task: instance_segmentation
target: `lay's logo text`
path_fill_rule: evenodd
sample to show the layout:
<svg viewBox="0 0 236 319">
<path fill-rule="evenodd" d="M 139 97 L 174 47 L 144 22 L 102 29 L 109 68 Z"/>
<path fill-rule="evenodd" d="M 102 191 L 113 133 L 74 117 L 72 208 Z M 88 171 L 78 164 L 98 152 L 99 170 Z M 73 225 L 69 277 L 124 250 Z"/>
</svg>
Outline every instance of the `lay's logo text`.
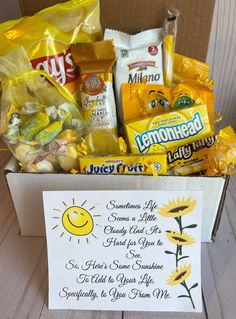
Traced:
<svg viewBox="0 0 236 319">
<path fill-rule="evenodd" d="M 31 61 L 33 68 L 37 70 L 43 70 L 50 74 L 61 86 L 63 86 L 69 83 L 74 81 L 78 78 L 79 74 L 77 69 L 73 61 L 71 52 L 69 49 L 65 50 L 61 53 L 56 55 L 46 56 L 35 59 Z"/>
</svg>

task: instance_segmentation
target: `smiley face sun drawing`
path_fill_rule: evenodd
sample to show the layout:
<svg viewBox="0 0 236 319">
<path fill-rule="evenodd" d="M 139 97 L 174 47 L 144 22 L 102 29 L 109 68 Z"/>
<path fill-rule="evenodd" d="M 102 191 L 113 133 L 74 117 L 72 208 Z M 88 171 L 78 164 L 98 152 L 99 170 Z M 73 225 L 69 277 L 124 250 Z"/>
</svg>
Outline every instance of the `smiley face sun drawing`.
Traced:
<svg viewBox="0 0 236 319">
<path fill-rule="evenodd" d="M 63 209 L 58 209 L 54 208 L 52 211 L 60 213 L 61 216 L 53 216 L 53 219 L 61 221 L 61 225 L 57 224 L 53 227 L 53 230 L 60 229 L 60 225 L 64 228 L 60 236 L 61 238 L 67 234 L 69 235 L 69 241 L 72 241 L 73 238 L 76 238 L 79 244 L 81 238 L 85 238 L 87 243 L 89 243 L 89 235 L 90 235 L 97 239 L 93 232 L 95 226 L 101 226 L 98 224 L 94 224 L 94 219 L 102 215 L 98 215 L 91 213 L 95 208 L 95 206 L 90 207 L 85 200 L 81 205 L 76 205 L 74 197 L 72 201 L 73 203 L 71 207 L 67 203 L 63 202 Z M 87 205 L 89 208 L 86 208 Z"/>
</svg>

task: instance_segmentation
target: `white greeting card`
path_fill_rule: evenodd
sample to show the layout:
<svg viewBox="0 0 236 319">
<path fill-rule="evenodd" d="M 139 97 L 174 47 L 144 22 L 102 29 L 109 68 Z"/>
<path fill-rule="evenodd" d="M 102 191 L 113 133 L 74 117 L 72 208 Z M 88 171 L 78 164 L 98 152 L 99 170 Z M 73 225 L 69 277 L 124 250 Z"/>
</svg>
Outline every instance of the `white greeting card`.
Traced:
<svg viewBox="0 0 236 319">
<path fill-rule="evenodd" d="M 177 311 L 202 312 L 201 281 L 201 224 L 202 192 L 196 191 L 186 192 L 146 191 L 57 191 L 55 192 L 43 192 L 47 240 L 49 276 L 49 309 L 117 310 L 136 311 Z"/>
</svg>

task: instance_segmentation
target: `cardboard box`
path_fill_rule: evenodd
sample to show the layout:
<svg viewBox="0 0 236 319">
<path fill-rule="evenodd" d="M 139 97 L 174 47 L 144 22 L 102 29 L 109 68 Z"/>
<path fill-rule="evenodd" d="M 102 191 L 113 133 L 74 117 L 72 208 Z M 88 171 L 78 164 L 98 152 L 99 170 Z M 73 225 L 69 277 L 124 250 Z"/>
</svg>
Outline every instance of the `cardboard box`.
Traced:
<svg viewBox="0 0 236 319">
<path fill-rule="evenodd" d="M 20 226 L 22 235 L 31 236 L 45 236 L 43 209 L 42 191 L 69 190 L 170 190 L 202 190 L 204 193 L 204 198 L 202 232 L 202 241 L 206 242 L 210 242 L 214 237 L 218 228 L 229 178 L 219 177 L 189 176 L 164 176 L 156 177 L 150 176 L 98 175 L 91 175 L 53 174 L 44 174 L 18 173 L 19 168 L 16 160 L 12 159 L 5 168 L 5 173 Z"/>
<path fill-rule="evenodd" d="M 190 176 L 186 177 L 166 176 L 157 178 L 149 176 L 95 176 L 60 174 L 26 174 L 18 173 L 17 161 L 13 160 L 7 166 L 5 172 L 7 180 L 20 225 L 22 235 L 43 236 L 45 232 L 44 227 L 42 191 L 51 190 L 132 190 L 156 190 L 204 190 L 204 198 L 202 241 L 211 241 L 215 235 L 220 221 L 228 180 L 222 177 L 210 177 Z M 181 13 L 181 17 L 178 30 L 176 52 L 204 61 L 206 58 L 215 0 L 167 0 L 101 0 L 101 21 L 104 28 L 108 27 L 131 33 L 150 28 L 163 26 L 165 16 L 167 8 L 176 7 Z M 20 0 L 21 7 L 23 15 L 31 15 L 48 6 L 66 0 L 42 0 L 38 1 Z"/>
</svg>

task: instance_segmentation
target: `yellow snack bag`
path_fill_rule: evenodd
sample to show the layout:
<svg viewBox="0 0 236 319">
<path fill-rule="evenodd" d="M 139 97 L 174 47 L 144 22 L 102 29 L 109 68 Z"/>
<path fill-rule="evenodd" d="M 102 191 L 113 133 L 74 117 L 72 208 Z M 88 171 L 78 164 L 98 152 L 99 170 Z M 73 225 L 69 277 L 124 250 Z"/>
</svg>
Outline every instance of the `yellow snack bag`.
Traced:
<svg viewBox="0 0 236 319">
<path fill-rule="evenodd" d="M 0 34 L 0 56 L 4 55 L 8 53 L 19 46 L 23 46 L 26 51 L 34 69 L 39 70 L 43 70 L 50 74 L 59 84 L 68 90 L 72 95 L 76 94 L 78 85 L 79 74 L 73 62 L 70 50 L 70 43 L 81 42 L 93 42 L 101 39 L 102 35 L 99 17 L 99 0 L 73 0 L 65 3 L 58 4 L 43 10 L 33 16 L 24 19 L 9 30 Z M 77 95 L 75 99 L 79 99 Z"/>
<path fill-rule="evenodd" d="M 213 91 L 197 83 L 181 83 L 172 88 L 171 93 L 172 99 L 171 103 L 173 108 L 176 109 L 181 109 L 186 107 L 190 107 L 194 105 L 197 105 L 206 104 L 207 106 L 208 113 L 210 122 L 213 127 L 214 123 L 214 95 Z"/>
<path fill-rule="evenodd" d="M 174 56 L 174 73 L 173 77 L 174 79 L 174 83 L 177 84 L 182 82 L 187 83 L 196 83 L 198 82 L 210 88 L 212 88 L 213 84 L 214 84 L 212 80 L 210 79 L 209 75 L 210 69 L 209 65 L 203 62 L 184 56 L 175 53 Z"/>
<path fill-rule="evenodd" d="M 26 17 L 22 17 L 22 18 L 10 20 L 4 22 L 0 24 L 0 34 L 5 32 L 9 30 L 15 26 L 19 23 L 23 21 L 25 18 Z"/>
<path fill-rule="evenodd" d="M 170 89 L 162 85 L 153 84 L 135 83 L 123 83 L 122 86 L 122 98 L 123 112 L 124 122 L 130 121 L 139 118 L 168 111 L 170 108 L 171 100 Z"/>
<path fill-rule="evenodd" d="M 183 145 L 181 145 L 176 148 L 171 148 L 167 153 L 168 175 L 187 175 L 196 173 L 204 171 L 207 167 L 206 160 L 210 149 L 215 142 L 215 136 L 210 136 L 203 139 L 199 140 Z"/>
<path fill-rule="evenodd" d="M 80 172 L 83 174 L 105 174 L 103 175 L 112 174 L 137 175 L 166 175 L 166 153 L 158 153 L 160 154 L 136 155 L 111 156 L 109 157 L 93 157 L 89 156 L 80 158 Z"/>
<path fill-rule="evenodd" d="M 138 83 L 122 84 L 122 96 L 124 120 L 126 122 L 147 116 L 153 114 L 159 114 L 164 113 L 172 109 L 180 109 L 197 105 L 206 104 L 211 122 L 212 127 L 213 126 L 214 108 L 214 92 L 205 87 L 196 83 L 182 83 L 170 88 L 162 85 Z"/>
<path fill-rule="evenodd" d="M 130 146 L 131 153 L 135 154 L 154 153 L 159 151 L 164 148 L 164 149 L 168 150 L 174 147 L 194 141 L 214 134 L 213 128 L 210 123 L 206 104 L 178 110 L 173 110 L 167 113 L 147 117 L 142 119 L 131 121 L 125 124 L 127 138 Z"/>
</svg>

